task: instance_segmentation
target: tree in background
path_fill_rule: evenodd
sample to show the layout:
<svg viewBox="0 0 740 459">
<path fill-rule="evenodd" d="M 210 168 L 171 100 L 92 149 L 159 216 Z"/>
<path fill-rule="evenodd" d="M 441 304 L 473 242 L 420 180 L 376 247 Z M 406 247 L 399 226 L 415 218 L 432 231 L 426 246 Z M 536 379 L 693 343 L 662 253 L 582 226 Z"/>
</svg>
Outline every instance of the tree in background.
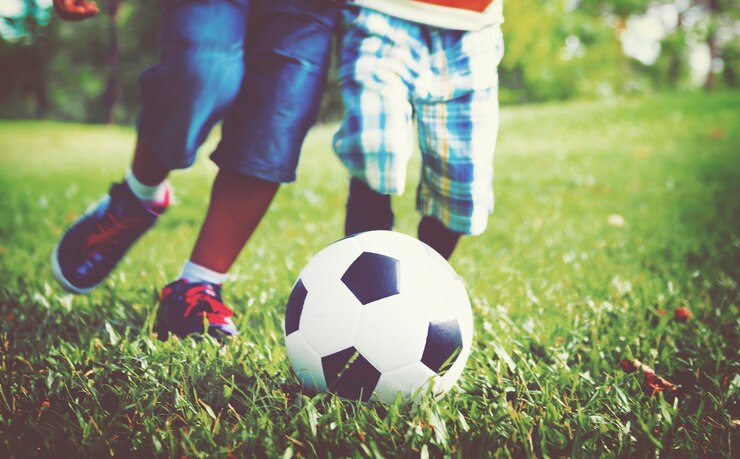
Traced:
<svg viewBox="0 0 740 459">
<path fill-rule="evenodd" d="M 563 23 L 565 9 L 562 1 L 518 0 L 506 4 L 506 23 L 504 28 L 505 56 L 499 66 L 500 86 L 500 98 L 503 103 L 516 103 L 550 99 L 564 99 L 574 95 L 575 89 L 571 81 L 573 77 L 569 70 L 563 71 L 565 62 L 558 58 L 567 36 Z"/>
<path fill-rule="evenodd" d="M 722 85 L 737 87 L 740 46 L 737 39 L 738 8 L 732 8 L 732 0 L 511 0 L 506 3 L 504 28 L 506 52 L 500 67 L 500 97 L 503 104 L 585 97 L 598 97 L 637 91 L 686 87 L 690 82 L 690 49 L 704 45 L 713 59 L 715 71 L 707 76 L 705 87 L 709 89 Z M 1 0 L 22 2 L 24 9 L 20 17 L 0 18 L 5 27 L 0 32 L 0 117 L 43 117 L 90 122 L 133 122 L 138 108 L 138 75 L 156 60 L 160 3 L 152 0 L 104 0 L 101 5 L 105 15 L 78 23 L 67 23 L 51 17 L 49 9 L 40 7 L 36 0 Z M 678 16 L 674 27 L 666 31 L 660 43 L 661 51 L 655 62 L 640 62 L 625 54 L 622 41 L 629 22 L 661 6 L 674 6 Z M 321 116 L 322 120 L 336 119 L 343 110 L 334 68 L 329 77 Z"/>
<path fill-rule="evenodd" d="M 622 37 L 627 28 L 628 19 L 632 16 L 640 14 L 645 12 L 650 4 L 652 0 L 582 0 L 578 1 L 578 9 L 588 16 L 611 28 L 613 35 L 612 39 L 617 43 L 621 43 Z M 634 71 L 633 60 L 620 51 L 618 54 L 618 67 L 621 77 L 619 92 L 631 89 L 631 84 L 634 80 Z"/>
<path fill-rule="evenodd" d="M 108 124 L 115 122 L 115 109 L 117 104 L 118 84 L 118 73 L 119 57 L 117 17 L 120 5 L 120 0 L 109 0 L 107 10 L 109 38 L 108 43 L 108 60 L 107 64 L 108 74 L 104 96 L 105 102 L 105 119 Z"/>
<path fill-rule="evenodd" d="M 36 0 L 23 0 L 24 8 L 21 16 L 3 19 L 11 33 L 0 37 L 0 68 L 12 70 L 0 74 L 0 116 L 12 118 L 45 117 L 90 122 L 133 122 L 138 104 L 138 76 L 144 68 L 156 61 L 158 26 L 159 4 L 150 0 L 109 0 L 103 4 L 106 14 L 97 18 L 77 23 L 68 23 L 51 16 L 51 9 L 39 7 Z"/>
<path fill-rule="evenodd" d="M 709 56 L 712 68 L 708 75 L 704 85 L 707 90 L 715 89 L 718 63 L 726 68 L 734 69 L 737 64 L 736 56 L 732 51 L 738 49 L 738 39 L 733 33 L 738 26 L 738 19 L 740 19 L 740 12 L 737 7 L 736 0 L 693 0 L 693 4 L 704 10 L 706 21 L 704 32 L 704 38 L 709 52 Z M 732 77 L 732 73 L 727 74 L 731 81 L 735 81 Z"/>
<path fill-rule="evenodd" d="M 506 23 L 504 29 L 506 49 L 506 55 L 500 66 L 501 98 L 503 103 L 564 99 L 576 96 L 603 96 L 624 92 L 630 85 L 632 78 L 631 60 L 623 54 L 620 37 L 630 13 L 639 11 L 648 1 L 627 0 L 622 6 L 618 2 L 590 0 L 577 1 L 569 0 L 517 0 L 507 2 L 505 6 Z"/>
<path fill-rule="evenodd" d="M 628 89 L 631 80 L 640 76 L 634 72 L 651 77 L 654 88 L 674 88 L 686 86 L 691 59 L 690 52 L 697 48 L 706 47 L 711 70 L 705 75 L 704 86 L 705 90 L 713 90 L 717 84 L 717 75 L 722 73 L 726 86 L 737 87 L 737 81 L 733 78 L 738 64 L 735 51 L 738 47 L 738 22 L 740 10 L 732 7 L 735 0 L 575 0 L 577 8 L 589 15 L 600 18 L 613 26 L 617 39 L 621 39 L 626 30 L 626 25 L 630 18 L 642 16 L 651 10 L 666 9 L 675 13 L 675 25 L 666 29 L 661 44 L 661 52 L 655 62 L 644 65 L 622 54 L 621 67 Z"/>
<path fill-rule="evenodd" d="M 56 48 L 53 38 L 56 28 L 54 23 L 50 23 L 49 10 L 39 7 L 35 0 L 22 0 L 23 12 L 19 17 L 0 17 L 8 34 L 16 39 L 11 41 L 0 39 L 0 66 L 3 70 L 0 74 L 0 115 L 8 117 L 45 117 L 50 107 L 50 102 L 48 94 L 49 62 Z"/>
</svg>

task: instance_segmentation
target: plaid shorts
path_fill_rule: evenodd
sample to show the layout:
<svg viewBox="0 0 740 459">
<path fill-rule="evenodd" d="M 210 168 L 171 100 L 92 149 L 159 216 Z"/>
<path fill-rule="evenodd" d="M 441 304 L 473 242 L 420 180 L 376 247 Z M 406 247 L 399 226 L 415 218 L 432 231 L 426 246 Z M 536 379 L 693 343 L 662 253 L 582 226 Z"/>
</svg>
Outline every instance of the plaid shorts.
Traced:
<svg viewBox="0 0 740 459">
<path fill-rule="evenodd" d="M 489 214 L 493 211 L 493 160 L 499 120 L 497 67 L 503 55 L 503 40 L 499 25 L 470 32 L 441 29 L 399 19 L 366 8 L 350 7 L 344 10 L 340 53 L 339 72 L 345 109 L 344 120 L 334 139 L 335 152 L 352 175 L 363 180 L 373 189 L 382 194 L 402 194 L 405 187 L 407 165 L 418 141 L 422 157 L 422 171 L 417 193 L 417 208 L 423 215 L 435 217 L 451 230 L 465 234 L 479 234 L 486 229 Z"/>
</svg>

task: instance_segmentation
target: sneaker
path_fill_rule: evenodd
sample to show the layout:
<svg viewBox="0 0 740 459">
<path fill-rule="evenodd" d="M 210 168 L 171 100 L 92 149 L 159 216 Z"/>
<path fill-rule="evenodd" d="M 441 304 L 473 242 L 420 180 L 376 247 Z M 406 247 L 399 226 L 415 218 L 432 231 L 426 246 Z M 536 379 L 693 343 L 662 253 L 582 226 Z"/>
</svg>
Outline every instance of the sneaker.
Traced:
<svg viewBox="0 0 740 459">
<path fill-rule="evenodd" d="M 166 201 L 158 206 L 150 208 L 146 206 L 135 196 L 124 182 L 113 184 L 109 193 L 68 228 L 54 249 L 51 259 L 53 275 L 63 288 L 70 292 L 80 294 L 87 293 L 105 279 L 132 245 L 154 224 L 159 216 L 168 206 L 170 193 L 168 189 Z"/>
<path fill-rule="evenodd" d="M 225 336 L 237 335 L 238 331 L 232 321 L 233 311 L 221 301 L 221 286 L 205 282 L 189 283 L 182 278 L 168 285 L 162 290 L 159 309 L 155 326 L 155 330 L 160 340 L 166 340 L 171 332 L 181 338 L 191 334 L 201 334 L 206 333 L 220 341 Z"/>
</svg>

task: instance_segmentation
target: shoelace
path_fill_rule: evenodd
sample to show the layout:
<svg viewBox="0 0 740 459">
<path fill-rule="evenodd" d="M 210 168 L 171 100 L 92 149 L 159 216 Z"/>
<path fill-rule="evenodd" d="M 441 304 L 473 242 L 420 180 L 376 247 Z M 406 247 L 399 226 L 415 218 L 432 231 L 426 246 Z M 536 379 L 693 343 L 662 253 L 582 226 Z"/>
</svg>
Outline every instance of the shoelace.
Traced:
<svg viewBox="0 0 740 459">
<path fill-rule="evenodd" d="M 122 232 L 137 225 L 141 224 L 143 220 L 139 217 L 130 217 L 120 220 L 111 213 L 106 212 L 101 222 L 98 223 L 96 232 L 90 234 L 86 240 L 85 251 L 89 252 L 94 249 L 100 251 L 108 249 L 120 243 L 119 237 Z"/>
<path fill-rule="evenodd" d="M 211 286 L 205 285 L 194 287 L 188 290 L 185 295 L 185 300 L 187 307 L 184 313 L 184 317 L 188 317 L 194 308 L 201 304 L 205 303 L 210 308 L 210 312 L 205 310 L 196 314 L 207 319 L 210 324 L 218 324 L 222 325 L 227 323 L 228 319 L 234 315 L 231 309 L 216 298 L 215 292 Z"/>
</svg>

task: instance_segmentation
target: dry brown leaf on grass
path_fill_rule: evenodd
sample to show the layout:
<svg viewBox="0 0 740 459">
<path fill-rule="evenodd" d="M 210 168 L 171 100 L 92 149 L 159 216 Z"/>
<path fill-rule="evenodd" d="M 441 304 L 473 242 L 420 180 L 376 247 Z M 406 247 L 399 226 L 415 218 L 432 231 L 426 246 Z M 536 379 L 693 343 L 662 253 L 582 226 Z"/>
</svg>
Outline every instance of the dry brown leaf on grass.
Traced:
<svg viewBox="0 0 740 459">
<path fill-rule="evenodd" d="M 677 386 L 665 379 L 657 375 L 653 369 L 636 359 L 631 360 L 627 359 L 623 359 L 620 363 L 620 365 L 625 372 L 630 373 L 640 370 L 643 375 L 643 380 L 646 387 L 646 391 L 653 395 L 659 392 L 671 393 L 677 390 Z"/>
</svg>

